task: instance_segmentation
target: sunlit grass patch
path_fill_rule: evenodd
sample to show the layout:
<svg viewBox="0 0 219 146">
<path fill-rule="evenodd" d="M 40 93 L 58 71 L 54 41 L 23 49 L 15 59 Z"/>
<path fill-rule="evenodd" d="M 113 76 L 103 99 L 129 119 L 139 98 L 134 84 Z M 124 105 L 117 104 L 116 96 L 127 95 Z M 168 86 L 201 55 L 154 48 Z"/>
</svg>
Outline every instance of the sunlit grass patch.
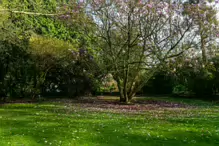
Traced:
<svg viewBox="0 0 219 146">
<path fill-rule="evenodd" d="M 25 104 L 8 104 L 0 106 L 0 146 L 9 146 L 25 145 L 42 146 L 46 145 L 63 146 L 112 146 L 117 145 L 126 146 L 165 145 L 190 145 L 205 146 L 203 145 L 215 146 L 219 145 L 219 109 L 217 105 L 202 106 L 202 102 L 200 106 L 194 106 L 190 107 L 191 104 L 187 104 L 188 101 L 182 103 L 188 105 L 188 107 L 159 107 L 156 111 L 156 109 L 145 108 L 133 109 L 135 112 L 126 109 L 124 110 L 119 109 L 127 105 L 114 105 L 121 107 L 113 109 L 113 105 L 106 109 L 101 106 L 96 111 L 96 106 L 93 102 L 88 104 L 93 106 L 93 108 L 87 107 L 87 104 L 83 103 L 57 103 Z M 159 98 L 150 98 L 150 100 L 155 100 L 172 102 L 175 99 Z M 174 102 L 178 103 L 176 99 Z"/>
</svg>

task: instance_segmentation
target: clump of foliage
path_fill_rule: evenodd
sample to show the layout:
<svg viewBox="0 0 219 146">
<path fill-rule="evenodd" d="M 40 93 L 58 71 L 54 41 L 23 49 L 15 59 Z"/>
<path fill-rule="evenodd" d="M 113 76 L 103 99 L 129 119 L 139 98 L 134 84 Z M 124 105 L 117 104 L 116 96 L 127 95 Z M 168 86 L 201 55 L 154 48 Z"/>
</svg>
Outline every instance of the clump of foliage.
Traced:
<svg viewBox="0 0 219 146">
<path fill-rule="evenodd" d="M 95 91 L 98 85 L 98 80 L 101 72 L 96 63 L 95 54 L 89 46 L 90 40 L 83 36 L 85 36 L 80 29 L 78 23 L 74 23 L 76 27 L 71 26 L 60 18 L 59 17 L 57 7 L 64 3 L 53 1 L 48 2 L 44 1 L 37 1 L 36 3 L 15 1 L 9 2 L 4 0 L 1 4 L 2 10 L 0 14 L 1 19 L 0 24 L 1 38 L 0 65 L 3 66 L 0 70 L 1 78 L 0 76 L 1 97 L 22 98 L 35 98 L 41 95 L 68 95 L 69 97 L 80 96 Z M 54 13 L 50 15 L 46 14 Z"/>
</svg>

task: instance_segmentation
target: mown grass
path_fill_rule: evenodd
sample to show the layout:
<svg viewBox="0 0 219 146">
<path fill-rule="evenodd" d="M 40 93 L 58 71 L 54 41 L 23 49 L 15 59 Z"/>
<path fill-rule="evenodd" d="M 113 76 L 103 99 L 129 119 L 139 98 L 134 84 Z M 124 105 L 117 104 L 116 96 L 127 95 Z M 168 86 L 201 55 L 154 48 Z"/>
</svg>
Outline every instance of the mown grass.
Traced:
<svg viewBox="0 0 219 146">
<path fill-rule="evenodd" d="M 181 103 L 189 105 L 189 107 L 171 108 L 162 107 L 155 110 L 141 110 L 133 112 L 128 110 L 126 111 L 120 110 L 116 111 L 112 109 L 99 109 L 94 110 L 87 108 L 81 104 L 60 102 L 62 103 L 55 102 L 36 104 L 6 104 L 0 106 L 0 146 L 43 146 L 47 145 L 62 146 L 154 146 L 168 146 L 175 145 L 179 146 L 183 145 L 212 146 L 219 146 L 219 107 L 216 103 L 211 103 L 198 100 L 180 99 L 168 98 L 164 97 L 162 98 L 144 98 L 144 100 L 149 100 L 169 101 L 177 103 Z M 95 109 L 95 102 L 93 105 Z"/>
</svg>

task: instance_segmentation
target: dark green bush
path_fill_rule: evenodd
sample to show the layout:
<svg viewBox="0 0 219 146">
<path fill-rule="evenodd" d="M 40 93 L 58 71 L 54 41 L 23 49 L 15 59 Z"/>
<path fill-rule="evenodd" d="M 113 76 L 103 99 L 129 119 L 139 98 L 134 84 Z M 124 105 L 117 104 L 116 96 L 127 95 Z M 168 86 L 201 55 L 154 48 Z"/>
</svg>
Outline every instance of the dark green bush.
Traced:
<svg viewBox="0 0 219 146">
<path fill-rule="evenodd" d="M 169 76 L 167 72 L 160 71 L 162 72 L 159 72 L 152 77 L 149 81 L 143 88 L 142 90 L 143 94 L 171 94 L 172 92 L 173 86 L 174 86 L 173 82 L 173 78 L 170 76 Z"/>
</svg>

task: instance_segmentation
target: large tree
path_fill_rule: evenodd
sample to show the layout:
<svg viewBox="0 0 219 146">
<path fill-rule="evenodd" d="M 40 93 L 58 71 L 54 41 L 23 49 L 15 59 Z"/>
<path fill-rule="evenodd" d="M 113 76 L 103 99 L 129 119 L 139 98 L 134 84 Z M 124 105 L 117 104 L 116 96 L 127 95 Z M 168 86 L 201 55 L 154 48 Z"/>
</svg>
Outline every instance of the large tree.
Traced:
<svg viewBox="0 0 219 146">
<path fill-rule="evenodd" d="M 171 58 L 179 56 L 186 50 L 190 48 L 194 37 L 195 39 L 195 34 L 190 31 L 193 27 L 193 23 L 188 15 L 182 13 L 184 10 L 184 6 L 181 2 L 163 1 L 158 0 L 154 1 L 149 1 L 129 0 L 125 1 L 121 0 L 94 0 L 84 4 L 87 14 L 93 19 L 97 26 L 96 36 L 100 38 L 99 45 L 103 49 L 99 54 L 102 59 L 106 69 L 110 72 L 115 80 L 116 80 L 120 94 L 120 100 L 123 102 L 129 102 L 136 93 L 136 92 L 140 90 L 154 74 L 165 61 Z M 191 39 L 184 39 L 188 37 Z"/>
</svg>

